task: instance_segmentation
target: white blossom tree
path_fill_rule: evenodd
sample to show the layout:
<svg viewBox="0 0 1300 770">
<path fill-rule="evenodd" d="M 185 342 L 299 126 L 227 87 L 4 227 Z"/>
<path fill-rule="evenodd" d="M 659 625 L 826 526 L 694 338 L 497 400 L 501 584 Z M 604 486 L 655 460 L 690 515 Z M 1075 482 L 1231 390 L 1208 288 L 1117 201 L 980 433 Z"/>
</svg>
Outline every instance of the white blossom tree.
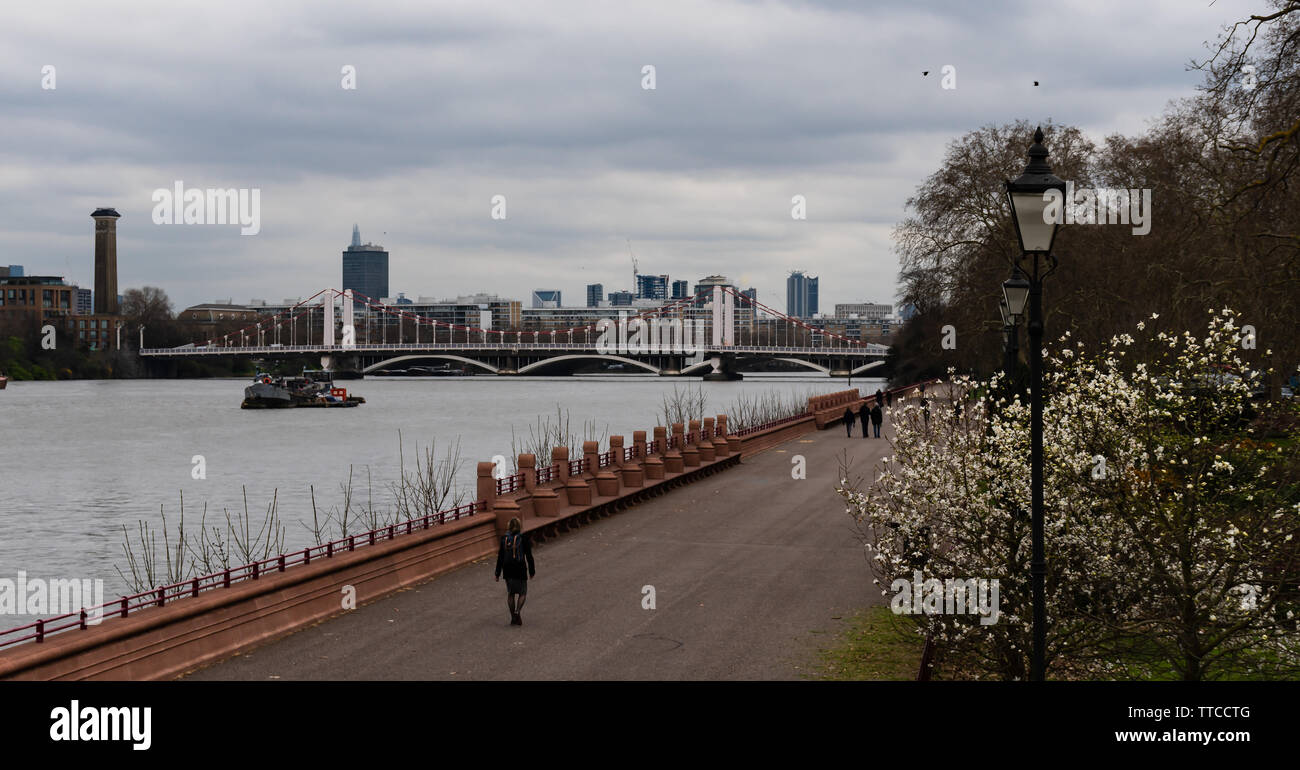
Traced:
<svg viewBox="0 0 1300 770">
<path fill-rule="evenodd" d="M 1046 357 L 1044 384 L 1045 507 L 1049 674 L 1059 677 L 1204 679 L 1227 676 L 1287 676 L 1300 670 L 1300 637 L 1296 629 L 1300 579 L 1300 423 L 1294 405 L 1280 402 L 1258 407 L 1251 397 L 1257 377 L 1238 357 L 1242 335 L 1234 313 L 1226 309 L 1210 314 L 1206 337 L 1147 332 L 1155 353 L 1135 361 L 1133 336 L 1120 335 L 1100 354 L 1089 354 L 1065 335 L 1059 350 Z M 870 548 L 881 592 L 891 596 L 893 581 L 913 577 L 998 579 L 1001 615 L 995 624 L 971 615 L 935 614 L 919 617 L 918 629 L 972 676 L 1026 677 L 1030 647 L 1029 408 L 1019 397 L 996 398 L 1002 383 L 956 378 L 943 389 L 932 389 L 928 421 L 915 397 L 893 411 L 892 450 L 869 481 L 844 479 L 838 488 Z"/>
</svg>

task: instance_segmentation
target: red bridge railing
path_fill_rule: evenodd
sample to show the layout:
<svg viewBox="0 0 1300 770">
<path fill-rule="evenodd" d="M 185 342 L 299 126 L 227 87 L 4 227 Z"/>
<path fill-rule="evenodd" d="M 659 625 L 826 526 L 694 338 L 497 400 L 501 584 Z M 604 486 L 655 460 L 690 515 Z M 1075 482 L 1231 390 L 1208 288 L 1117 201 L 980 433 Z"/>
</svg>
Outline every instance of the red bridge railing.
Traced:
<svg viewBox="0 0 1300 770">
<path fill-rule="evenodd" d="M 197 597 L 202 591 L 230 587 L 233 583 L 256 579 L 270 572 L 282 572 L 289 567 L 304 564 L 386 540 L 482 512 L 484 501 L 475 501 L 455 508 L 358 534 L 262 560 L 228 568 L 181 582 L 158 587 L 76 612 L 40 619 L 32 623 L 0 631 L 0 648 L 31 641 L 43 642 L 47 636 L 72 629 L 87 630 L 90 617 L 128 617 L 131 611 L 164 606 L 169 601 L 189 597 Z"/>
</svg>

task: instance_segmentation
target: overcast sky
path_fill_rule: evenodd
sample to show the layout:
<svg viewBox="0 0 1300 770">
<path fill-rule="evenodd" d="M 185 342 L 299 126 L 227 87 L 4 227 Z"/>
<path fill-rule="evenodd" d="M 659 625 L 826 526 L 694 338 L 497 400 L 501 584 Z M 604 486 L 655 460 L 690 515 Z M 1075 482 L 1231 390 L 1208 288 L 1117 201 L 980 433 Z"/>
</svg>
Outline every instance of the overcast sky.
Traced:
<svg viewBox="0 0 1300 770">
<path fill-rule="evenodd" d="M 982 125 L 1023 119 L 1080 125 L 1093 136 L 1138 132 L 1173 99 L 1192 94 L 1201 74 L 1185 69 L 1226 24 L 1264 7 L 1259 1 L 1027 2 L 542 2 L 103 2 L 11 4 L 0 32 L 0 231 L 6 250 L 0 261 L 93 286 L 92 209 L 112 205 L 119 211 L 119 287 L 162 286 L 179 308 L 217 298 L 282 300 L 341 285 L 341 258 L 354 226 L 390 251 L 390 292 L 443 297 L 484 290 L 525 300 L 533 288 L 560 288 L 568 305 L 583 304 L 585 283 L 630 289 L 629 238 L 645 272 L 695 280 L 719 272 L 783 310 L 789 269 L 820 275 L 822 309 L 848 301 L 894 302 L 898 267 L 890 236 L 907 198 L 938 165 L 947 142 Z M 235 225 L 156 225 L 153 190 L 183 185 L 261 189 L 261 232 L 245 236 Z M 506 220 L 490 218 L 493 195 L 506 197 Z M 794 195 L 807 198 L 807 220 L 790 217 Z M 956 89 L 941 89 L 942 66 L 956 67 Z M 655 66 L 656 89 L 642 89 L 643 65 Z M 344 65 L 356 67 L 356 89 L 342 88 Z M 55 89 L 42 88 L 44 66 L 54 65 Z"/>
</svg>

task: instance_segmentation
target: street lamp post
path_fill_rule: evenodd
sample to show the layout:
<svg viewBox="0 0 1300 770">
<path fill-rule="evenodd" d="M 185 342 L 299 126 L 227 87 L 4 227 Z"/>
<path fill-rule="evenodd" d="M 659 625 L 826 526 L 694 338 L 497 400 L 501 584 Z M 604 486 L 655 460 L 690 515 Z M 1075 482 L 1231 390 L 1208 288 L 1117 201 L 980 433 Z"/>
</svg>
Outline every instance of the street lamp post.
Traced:
<svg viewBox="0 0 1300 770">
<path fill-rule="evenodd" d="M 1046 161 L 1049 153 L 1043 145 L 1043 134 L 1040 127 L 1027 154 L 1029 162 L 1018 179 L 1006 182 L 1006 190 L 1021 251 L 1016 261 L 1018 275 L 1004 284 L 1004 294 L 1009 316 L 1022 317 L 1028 300 L 1028 354 L 1031 395 L 1031 511 L 1032 559 L 1031 563 L 1033 638 L 1030 679 L 1041 682 L 1045 677 L 1046 623 L 1043 475 L 1042 341 L 1044 332 L 1042 314 L 1042 283 L 1057 267 L 1057 258 L 1050 254 L 1061 216 L 1047 217 L 1050 190 L 1058 191 L 1058 204 L 1064 205 L 1065 183 L 1054 175 Z M 1022 268 L 1021 260 L 1028 260 L 1028 276 Z"/>
</svg>

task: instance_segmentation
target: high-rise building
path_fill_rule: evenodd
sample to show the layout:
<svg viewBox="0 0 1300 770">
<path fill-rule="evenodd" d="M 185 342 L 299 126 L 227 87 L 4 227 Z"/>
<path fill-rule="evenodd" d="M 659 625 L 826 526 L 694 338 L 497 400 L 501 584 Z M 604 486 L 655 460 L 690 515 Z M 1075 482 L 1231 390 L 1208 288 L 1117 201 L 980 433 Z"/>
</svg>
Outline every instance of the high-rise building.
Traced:
<svg viewBox="0 0 1300 770">
<path fill-rule="evenodd" d="M 672 282 L 672 289 L 671 300 L 685 299 L 689 294 L 689 282 L 686 280 L 677 280 Z"/>
<path fill-rule="evenodd" d="M 787 304 L 786 311 L 789 316 L 799 318 L 810 318 L 818 314 L 818 278 L 805 275 L 803 271 L 796 270 L 791 273 L 787 280 Z"/>
<path fill-rule="evenodd" d="M 598 283 L 594 284 L 590 284 L 586 286 L 586 307 L 599 307 L 604 299 L 603 284 Z"/>
<path fill-rule="evenodd" d="M 757 288 L 751 287 L 741 292 L 741 294 L 747 297 L 752 301 L 757 301 Z"/>
<path fill-rule="evenodd" d="M 0 278 L 17 277 L 24 277 L 24 269 L 22 265 L 10 265 L 8 266 L 0 266 Z"/>
<path fill-rule="evenodd" d="M 75 308 L 75 313 L 79 315 L 91 314 L 93 312 L 92 290 L 78 287 L 76 291 Z"/>
<path fill-rule="evenodd" d="M 114 315 L 119 313 L 117 282 L 116 223 L 120 215 L 114 208 L 97 208 L 91 215 L 95 222 L 95 284 L 93 297 L 95 314 Z"/>
<path fill-rule="evenodd" d="M 562 307 L 562 295 L 560 290 L 556 289 L 536 289 L 532 291 L 531 308 Z"/>
<path fill-rule="evenodd" d="M 668 287 L 669 275 L 651 275 L 638 273 L 636 277 L 636 285 L 635 290 L 637 299 L 667 300 L 668 296 Z"/>
<path fill-rule="evenodd" d="M 633 293 L 629 291 L 624 290 L 609 293 L 609 300 L 610 306 L 617 307 L 632 306 L 634 297 Z"/>
<path fill-rule="evenodd" d="M 376 303 L 389 295 L 389 254 L 379 245 L 368 243 L 362 244 L 358 226 L 354 225 L 351 245 L 342 253 L 342 288 L 346 290 L 350 289 Z"/>
</svg>

